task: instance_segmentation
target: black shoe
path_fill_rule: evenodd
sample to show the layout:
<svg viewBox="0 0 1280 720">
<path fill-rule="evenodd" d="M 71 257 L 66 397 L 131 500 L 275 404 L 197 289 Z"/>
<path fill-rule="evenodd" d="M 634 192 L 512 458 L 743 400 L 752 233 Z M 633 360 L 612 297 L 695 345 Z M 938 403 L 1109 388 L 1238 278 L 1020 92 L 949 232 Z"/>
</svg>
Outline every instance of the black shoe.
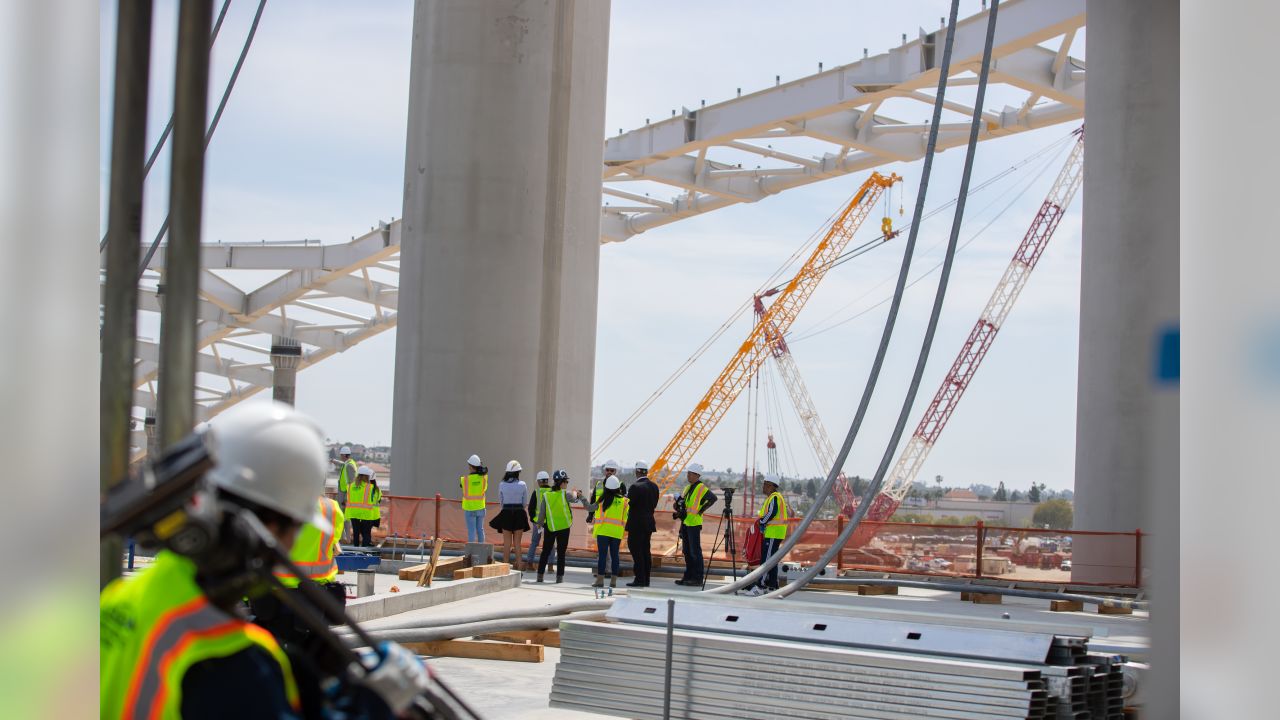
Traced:
<svg viewBox="0 0 1280 720">
<path fill-rule="evenodd" d="M 683 586 L 693 584 L 691 583 L 693 582 L 682 579 L 674 581 L 676 582 L 674 584 Z"/>
<path fill-rule="evenodd" d="M 544 578 L 543 574 L 538 574 L 536 578 L 536 583 L 544 583 Z"/>
<path fill-rule="evenodd" d="M 626 587 L 643 587 L 643 584 L 635 581 L 631 581 L 633 582 L 624 583 Z"/>
<path fill-rule="evenodd" d="M 556 585 L 564 582 L 564 580 L 563 575 L 557 575 L 555 581 Z"/>
</svg>

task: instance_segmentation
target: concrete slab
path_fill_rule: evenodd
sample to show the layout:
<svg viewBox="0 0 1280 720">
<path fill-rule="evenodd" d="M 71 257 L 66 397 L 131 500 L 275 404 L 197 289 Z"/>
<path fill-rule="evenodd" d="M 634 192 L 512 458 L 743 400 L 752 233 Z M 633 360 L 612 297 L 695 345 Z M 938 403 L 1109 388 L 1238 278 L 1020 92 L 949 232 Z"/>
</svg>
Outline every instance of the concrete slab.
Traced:
<svg viewBox="0 0 1280 720">
<path fill-rule="evenodd" d="M 349 616 L 358 622 L 365 622 L 385 617 L 445 604 L 455 603 L 487 594 L 519 587 L 521 580 L 520 573 L 511 573 L 504 576 L 468 579 L 452 581 L 436 580 L 431 587 L 418 587 L 411 581 L 398 581 L 395 585 L 401 589 L 397 592 L 382 592 L 367 597 L 348 600 L 346 609 Z M 381 576 L 391 578 L 395 576 Z"/>
</svg>

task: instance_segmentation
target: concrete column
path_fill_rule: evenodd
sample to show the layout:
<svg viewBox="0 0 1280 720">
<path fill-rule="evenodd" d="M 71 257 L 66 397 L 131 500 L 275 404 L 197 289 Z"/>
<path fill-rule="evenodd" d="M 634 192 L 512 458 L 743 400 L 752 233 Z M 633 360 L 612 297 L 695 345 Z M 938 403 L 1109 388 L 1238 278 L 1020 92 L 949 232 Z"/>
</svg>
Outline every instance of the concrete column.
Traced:
<svg viewBox="0 0 1280 720">
<path fill-rule="evenodd" d="M 517 458 L 530 472 L 562 466 L 577 478 L 586 478 L 589 456 L 599 250 L 599 214 L 609 3 L 568 0 L 519 1 L 417 0 L 414 14 L 395 379 L 393 462 L 398 484 L 409 495 L 456 497 L 467 457 L 476 452 L 497 475 L 508 458 Z"/>
<path fill-rule="evenodd" d="M 154 410 L 147 410 L 144 419 L 144 430 L 146 441 L 146 453 L 147 457 L 151 462 L 156 460 L 160 457 L 159 441 L 156 415 Z"/>
<path fill-rule="evenodd" d="M 300 344 L 297 340 L 281 336 L 273 336 L 270 358 L 273 369 L 273 399 L 291 405 L 295 405 L 296 389 L 296 376 L 302 353 Z"/>
<path fill-rule="evenodd" d="M 1179 314 L 1179 8 L 1176 0 L 1088 1 L 1086 120 L 1075 496 L 1075 529 L 1142 531 L 1150 535 L 1143 547 L 1142 564 L 1152 599 L 1153 651 L 1163 677 L 1174 679 L 1174 684 L 1147 696 L 1167 705 L 1146 708 L 1150 717 L 1175 717 L 1178 625 L 1179 402 L 1177 392 L 1177 331 Z M 1133 542 L 1107 542 L 1079 536 L 1074 543 L 1073 578 L 1079 581 L 1133 581 Z"/>
</svg>

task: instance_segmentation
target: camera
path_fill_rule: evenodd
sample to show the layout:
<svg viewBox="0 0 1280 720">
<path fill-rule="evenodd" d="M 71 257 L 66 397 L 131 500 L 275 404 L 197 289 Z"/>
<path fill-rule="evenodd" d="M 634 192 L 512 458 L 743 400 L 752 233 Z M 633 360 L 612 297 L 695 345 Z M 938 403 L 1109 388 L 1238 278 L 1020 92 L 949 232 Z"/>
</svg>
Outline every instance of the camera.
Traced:
<svg viewBox="0 0 1280 720">
<path fill-rule="evenodd" d="M 730 506 L 733 500 L 733 496 L 735 491 L 735 487 L 724 487 L 723 490 L 725 502 L 726 507 Z"/>
</svg>

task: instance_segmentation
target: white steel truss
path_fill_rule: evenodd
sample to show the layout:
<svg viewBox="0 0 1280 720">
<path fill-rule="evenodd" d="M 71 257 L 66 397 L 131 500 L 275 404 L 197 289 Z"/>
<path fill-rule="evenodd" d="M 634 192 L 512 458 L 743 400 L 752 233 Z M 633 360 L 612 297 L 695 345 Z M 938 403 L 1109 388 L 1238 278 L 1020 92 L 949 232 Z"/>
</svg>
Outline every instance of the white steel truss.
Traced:
<svg viewBox="0 0 1280 720">
<path fill-rule="evenodd" d="M 601 243 L 622 241 L 647 230 L 738 203 L 754 202 L 794 187 L 923 156 L 928 126 L 904 119 L 925 113 L 932 104 L 944 31 L 925 32 L 887 52 L 715 104 L 702 106 L 606 139 L 602 180 Z M 302 344 L 301 370 L 396 325 L 401 222 L 393 220 L 345 243 L 326 245 L 311 243 L 206 244 L 203 252 L 198 331 L 197 396 L 199 418 L 205 419 L 271 385 L 270 349 L 273 336 L 292 338 Z M 1067 53 L 1085 22 L 1085 0 L 1009 0 L 1001 5 L 989 83 L 1017 91 L 1019 101 L 998 111 L 984 110 L 980 141 L 1081 119 L 1084 113 L 1085 64 Z M 984 12 L 957 23 L 949 87 L 974 85 L 986 27 Z M 137 347 L 135 404 L 143 411 L 155 409 L 156 343 L 144 340 Z M 164 246 L 152 258 L 140 290 L 141 329 L 159 316 Z M 973 108 L 957 101 L 945 103 L 952 119 L 939 128 L 939 150 L 964 144 Z M 135 432 L 134 458 L 146 452 L 141 432 Z M 255 273 L 273 275 L 267 282 L 242 279 Z"/>
</svg>

